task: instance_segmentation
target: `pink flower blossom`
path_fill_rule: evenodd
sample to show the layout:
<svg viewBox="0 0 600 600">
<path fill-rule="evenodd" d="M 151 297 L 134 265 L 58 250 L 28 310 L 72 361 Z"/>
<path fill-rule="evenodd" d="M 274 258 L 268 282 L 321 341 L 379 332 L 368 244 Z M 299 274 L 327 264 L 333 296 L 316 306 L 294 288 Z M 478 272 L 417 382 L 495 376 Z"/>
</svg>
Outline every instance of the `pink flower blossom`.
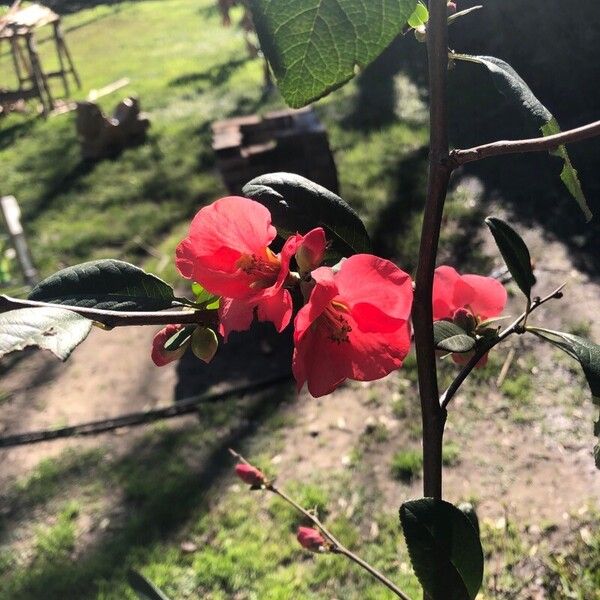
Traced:
<svg viewBox="0 0 600 600">
<path fill-rule="evenodd" d="M 454 268 L 447 266 L 441 266 L 436 269 L 434 277 L 433 294 L 433 314 L 434 320 L 453 319 L 457 311 L 464 309 L 468 311 L 479 321 L 485 320 L 500 315 L 504 309 L 507 299 L 507 292 L 500 282 L 492 278 L 474 274 L 460 275 Z"/>
<path fill-rule="evenodd" d="M 321 552 L 326 546 L 326 541 L 319 531 L 310 527 L 299 527 L 297 533 L 297 539 L 301 546 L 304 548 L 314 552 Z"/>
<path fill-rule="evenodd" d="M 260 470 L 253 466 L 245 463 L 238 463 L 235 468 L 236 475 L 244 482 L 252 486 L 260 486 L 266 483 L 266 477 Z"/>
<path fill-rule="evenodd" d="M 241 197 L 232 196 L 223 198 L 200 210 L 192 221 L 188 236 L 178 245 L 176 263 L 179 271 L 183 276 L 199 283 L 209 292 L 222 297 L 219 312 L 221 322 L 220 333 L 226 338 L 231 331 L 241 331 L 249 328 L 256 312 L 259 321 L 272 321 L 279 333 L 289 324 L 292 314 L 292 298 L 285 286 L 290 274 L 289 267 L 291 258 L 300 248 L 305 237 L 311 240 L 311 252 L 319 252 L 314 241 L 319 235 L 315 230 L 304 236 L 294 235 L 285 242 L 281 254 L 277 255 L 270 250 L 269 246 L 276 236 L 276 229 L 272 226 L 270 213 L 264 206 L 252 200 Z"/>
<path fill-rule="evenodd" d="M 165 344 L 177 333 L 184 328 L 182 325 L 173 324 L 169 324 L 158 332 L 153 339 L 151 357 L 156 366 L 163 366 L 182 357 L 190 342 L 184 344 L 175 350 L 171 351 L 165 350 Z"/>
<path fill-rule="evenodd" d="M 330 393 L 346 379 L 369 381 L 381 378 L 400 367 L 410 348 L 410 335 L 409 320 L 413 295 L 411 278 L 389 261 L 361 253 L 345 260 L 337 272 L 327 267 L 321 267 L 312 272 L 315 285 L 306 304 L 298 313 L 295 320 L 293 370 L 299 391 L 307 383 L 310 392 L 315 398 Z"/>
<path fill-rule="evenodd" d="M 472 322 L 474 326 L 487 319 L 498 316 L 503 312 L 507 301 L 507 292 L 500 282 L 492 278 L 473 274 L 460 275 L 454 268 L 447 266 L 441 266 L 435 270 L 433 290 L 433 320 L 451 320 L 464 328 L 466 323 Z M 465 365 L 473 354 L 472 353 L 453 353 L 453 360 L 458 364 Z M 477 366 L 484 366 L 487 361 L 487 353 L 480 361 Z"/>
</svg>

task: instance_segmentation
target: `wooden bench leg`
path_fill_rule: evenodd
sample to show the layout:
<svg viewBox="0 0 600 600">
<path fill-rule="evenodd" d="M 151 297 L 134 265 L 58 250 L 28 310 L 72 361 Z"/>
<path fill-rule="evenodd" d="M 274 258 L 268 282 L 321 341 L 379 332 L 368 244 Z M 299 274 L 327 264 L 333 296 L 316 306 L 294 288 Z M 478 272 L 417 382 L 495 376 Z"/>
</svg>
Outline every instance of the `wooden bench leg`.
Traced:
<svg viewBox="0 0 600 600">
<path fill-rule="evenodd" d="M 47 116 L 54 106 L 54 103 L 47 79 L 44 74 L 42 69 L 41 64 L 32 35 L 28 33 L 25 38 L 31 64 L 33 81 L 38 90 L 40 99 L 42 103 L 42 108 L 44 116 Z"/>
</svg>

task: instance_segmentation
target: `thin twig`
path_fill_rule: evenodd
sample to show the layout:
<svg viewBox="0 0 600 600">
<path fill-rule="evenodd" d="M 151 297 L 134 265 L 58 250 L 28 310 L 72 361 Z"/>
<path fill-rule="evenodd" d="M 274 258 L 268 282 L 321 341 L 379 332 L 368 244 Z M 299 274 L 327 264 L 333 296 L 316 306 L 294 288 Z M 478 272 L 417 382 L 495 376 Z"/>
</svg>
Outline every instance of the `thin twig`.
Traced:
<svg viewBox="0 0 600 600">
<path fill-rule="evenodd" d="M 272 493 L 278 496 L 306 518 L 317 528 L 320 530 L 330 543 L 329 552 L 340 554 L 345 556 L 368 572 L 395 594 L 403 600 L 411 600 L 409 596 L 407 595 L 385 576 L 371 565 L 356 555 L 347 548 L 325 527 L 316 514 L 304 508 L 287 494 L 276 486 L 274 482 L 267 482 L 263 489 Z M 245 458 L 234 450 L 230 449 L 229 451 L 237 460 L 246 464 L 250 464 Z"/>
<path fill-rule="evenodd" d="M 559 146 L 600 136 L 600 120 L 592 123 L 554 135 L 537 138 L 518 140 L 502 140 L 467 149 L 457 149 L 450 152 L 450 161 L 452 168 L 456 168 L 467 163 L 495 156 L 519 153 L 526 153 L 556 150 Z"/>
<path fill-rule="evenodd" d="M 511 348 L 506 358 L 499 374 L 496 380 L 496 387 L 498 390 L 502 386 L 514 359 L 516 354 L 515 348 Z"/>
<path fill-rule="evenodd" d="M 181 324 L 209 324 L 215 322 L 216 310 L 172 311 L 115 311 L 41 302 L 30 300 L 13 298 L 5 295 L 0 295 L 0 313 L 23 308 L 57 308 L 69 310 L 103 325 L 107 328 L 126 326 Z"/>
<path fill-rule="evenodd" d="M 217 402 L 226 400 L 234 396 L 240 396 L 261 391 L 268 388 L 291 380 L 291 374 L 286 374 L 252 383 L 245 386 L 234 388 L 215 394 L 203 394 L 183 399 L 170 406 L 146 411 L 126 414 L 108 419 L 83 423 L 58 429 L 34 431 L 9 435 L 0 438 L 0 448 L 6 448 L 78 436 L 96 435 L 125 427 L 141 426 L 155 421 L 174 418 L 195 412 L 200 404 Z"/>
<path fill-rule="evenodd" d="M 562 290 L 567 283 L 563 283 L 552 292 L 543 298 L 534 298 L 529 309 L 524 312 L 512 323 L 496 337 L 483 344 L 478 348 L 470 359 L 447 389 L 440 397 L 439 401 L 442 408 L 446 409 L 449 403 L 467 377 L 485 355 L 488 352 L 505 339 L 515 333 L 524 333 L 523 324 L 528 315 L 547 302 L 552 299 L 558 299 L 562 297 Z"/>
</svg>

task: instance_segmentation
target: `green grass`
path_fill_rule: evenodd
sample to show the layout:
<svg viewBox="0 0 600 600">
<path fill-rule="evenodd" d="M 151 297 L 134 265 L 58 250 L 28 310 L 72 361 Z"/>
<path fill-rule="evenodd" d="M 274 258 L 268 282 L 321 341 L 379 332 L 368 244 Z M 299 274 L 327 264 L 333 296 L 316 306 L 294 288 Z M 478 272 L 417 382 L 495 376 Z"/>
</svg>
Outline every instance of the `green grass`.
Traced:
<svg viewBox="0 0 600 600">
<path fill-rule="evenodd" d="M 190 217 L 200 205 L 209 202 L 225 190 L 215 172 L 209 124 L 216 119 L 267 108 L 261 101 L 261 62 L 246 60 L 241 32 L 222 28 L 210 1 L 172 0 L 119 3 L 115 6 L 102 5 L 65 17 L 66 36 L 85 87 L 75 95 L 83 99 L 87 90 L 103 86 L 122 77 L 129 77 L 132 84 L 100 101 L 107 112 L 126 94 L 137 94 L 152 123 L 147 144 L 124 151 L 118 158 L 88 165 L 80 160 L 73 113 L 44 120 L 13 114 L 0 124 L 0 174 L 4 193 L 12 193 L 18 198 L 35 260 L 45 274 L 65 264 L 92 258 L 114 256 L 138 261 L 148 255 L 145 251 L 182 220 Z M 53 68 L 51 46 L 40 42 L 40 52 L 48 69 Z"/>
<path fill-rule="evenodd" d="M 396 452 L 393 457 L 390 469 L 392 477 L 400 481 L 409 482 L 418 477 L 421 473 L 423 462 L 422 452 L 420 450 L 408 449 Z"/>
<path fill-rule="evenodd" d="M 444 467 L 451 467 L 456 466 L 461 462 L 460 455 L 460 446 L 455 442 L 445 442 L 442 451 L 442 462 Z"/>
</svg>

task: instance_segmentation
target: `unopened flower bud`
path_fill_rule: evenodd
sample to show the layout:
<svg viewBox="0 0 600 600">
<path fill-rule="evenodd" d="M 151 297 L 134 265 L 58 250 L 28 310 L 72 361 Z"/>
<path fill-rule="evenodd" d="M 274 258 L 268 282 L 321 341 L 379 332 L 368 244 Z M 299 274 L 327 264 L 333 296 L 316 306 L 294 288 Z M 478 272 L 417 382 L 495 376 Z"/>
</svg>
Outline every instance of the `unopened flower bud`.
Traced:
<svg viewBox="0 0 600 600">
<path fill-rule="evenodd" d="M 473 333 L 477 325 L 477 320 L 471 312 L 464 308 L 460 308 L 454 312 L 453 318 L 453 322 L 457 325 L 467 333 Z"/>
<path fill-rule="evenodd" d="M 158 332 L 153 339 L 151 357 L 156 366 L 163 366 L 171 362 L 179 359 L 185 352 L 190 342 L 191 331 L 181 325 L 173 324 L 169 324 Z"/>
<path fill-rule="evenodd" d="M 308 273 L 321 265 L 325 254 L 326 244 L 325 231 L 321 228 L 317 228 L 304 235 L 302 242 L 296 252 L 295 256 L 298 267 L 301 273 Z"/>
<path fill-rule="evenodd" d="M 417 41 L 421 43 L 425 43 L 427 40 L 427 31 L 425 25 L 420 25 L 420 26 L 414 29 L 414 34 Z"/>
<path fill-rule="evenodd" d="M 322 552 L 326 547 L 326 541 L 318 530 L 308 527 L 298 527 L 297 539 L 301 546 L 313 552 Z"/>
<path fill-rule="evenodd" d="M 196 357 L 207 363 L 209 363 L 217 352 L 218 346 L 218 340 L 214 331 L 210 328 L 198 326 L 192 334 L 191 343 L 191 348 Z"/>
<path fill-rule="evenodd" d="M 266 477 L 260 470 L 253 466 L 245 463 L 238 463 L 235 468 L 236 475 L 244 482 L 252 486 L 263 486 L 266 482 Z"/>
</svg>

